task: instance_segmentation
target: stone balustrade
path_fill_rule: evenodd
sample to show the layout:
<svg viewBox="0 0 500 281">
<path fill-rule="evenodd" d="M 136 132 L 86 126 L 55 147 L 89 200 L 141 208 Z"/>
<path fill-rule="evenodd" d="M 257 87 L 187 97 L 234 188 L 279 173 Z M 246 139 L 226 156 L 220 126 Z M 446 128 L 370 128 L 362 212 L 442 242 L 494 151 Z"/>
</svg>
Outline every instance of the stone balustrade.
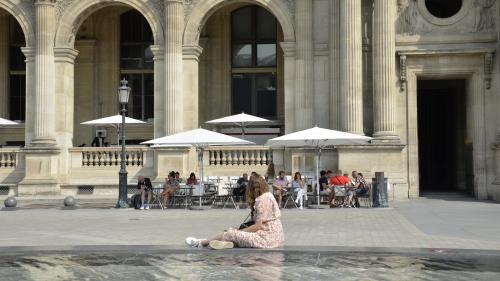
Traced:
<svg viewBox="0 0 500 281">
<path fill-rule="evenodd" d="M 81 166 L 86 167 L 91 167 L 120 166 L 121 162 L 121 147 L 98 147 L 96 148 L 83 148 L 73 149 L 73 151 L 80 150 L 81 156 Z M 125 160 L 126 166 L 143 166 L 144 162 L 144 155 L 147 148 L 126 148 L 126 158 Z"/>
<path fill-rule="evenodd" d="M 17 158 L 19 153 L 19 149 L 5 148 L 1 148 L 0 151 L 0 168 L 13 168 L 17 166 Z"/>
<path fill-rule="evenodd" d="M 272 152 L 267 146 L 254 146 L 240 147 L 234 146 L 236 147 L 211 147 L 206 150 L 206 153 L 208 153 L 208 165 L 211 166 L 268 166 L 273 159 Z"/>
</svg>

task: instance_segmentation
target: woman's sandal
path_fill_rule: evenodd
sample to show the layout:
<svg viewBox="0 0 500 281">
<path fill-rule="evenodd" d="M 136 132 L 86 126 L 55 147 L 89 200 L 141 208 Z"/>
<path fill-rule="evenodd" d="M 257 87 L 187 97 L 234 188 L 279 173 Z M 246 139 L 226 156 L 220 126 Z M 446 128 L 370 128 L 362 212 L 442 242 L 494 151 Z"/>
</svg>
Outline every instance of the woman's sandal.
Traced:
<svg viewBox="0 0 500 281">
<path fill-rule="evenodd" d="M 234 248 L 234 244 L 233 242 L 221 241 L 217 240 L 213 240 L 209 242 L 209 248 L 216 250 L 229 249 Z"/>
</svg>

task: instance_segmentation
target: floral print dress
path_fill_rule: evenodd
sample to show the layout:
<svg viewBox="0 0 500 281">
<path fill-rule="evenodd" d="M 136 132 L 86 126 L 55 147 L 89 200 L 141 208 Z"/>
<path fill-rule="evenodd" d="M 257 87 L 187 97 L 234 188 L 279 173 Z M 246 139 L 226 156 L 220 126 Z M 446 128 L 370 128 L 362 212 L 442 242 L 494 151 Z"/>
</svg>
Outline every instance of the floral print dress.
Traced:
<svg viewBox="0 0 500 281">
<path fill-rule="evenodd" d="M 237 247 L 260 248 L 275 248 L 283 246 L 284 236 L 282 225 L 280 219 L 281 213 L 277 203 L 274 197 L 271 193 L 267 192 L 256 198 L 254 208 L 254 221 L 262 221 L 263 229 L 259 230 L 256 232 L 246 232 L 234 229 L 230 229 L 223 234 L 224 240 L 233 242 Z"/>
</svg>

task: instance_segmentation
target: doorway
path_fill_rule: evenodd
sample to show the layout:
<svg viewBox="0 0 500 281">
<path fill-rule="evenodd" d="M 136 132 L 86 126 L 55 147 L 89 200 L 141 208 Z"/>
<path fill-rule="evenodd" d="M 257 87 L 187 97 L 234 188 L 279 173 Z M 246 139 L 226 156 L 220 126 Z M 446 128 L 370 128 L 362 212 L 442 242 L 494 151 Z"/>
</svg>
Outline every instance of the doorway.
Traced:
<svg viewBox="0 0 500 281">
<path fill-rule="evenodd" d="M 465 96 L 466 82 L 463 78 L 454 80 L 418 80 L 417 85 L 418 129 L 419 171 L 420 193 L 433 192 L 458 192 L 469 193 L 473 188 L 472 143 L 466 140 L 466 107 Z"/>
</svg>

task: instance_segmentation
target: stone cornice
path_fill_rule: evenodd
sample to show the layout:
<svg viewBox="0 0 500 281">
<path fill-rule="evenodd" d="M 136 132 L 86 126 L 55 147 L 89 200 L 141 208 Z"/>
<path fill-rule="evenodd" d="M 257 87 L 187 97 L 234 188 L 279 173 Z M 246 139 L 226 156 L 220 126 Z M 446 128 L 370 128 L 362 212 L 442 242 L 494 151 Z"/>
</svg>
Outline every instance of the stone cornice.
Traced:
<svg viewBox="0 0 500 281">
<path fill-rule="evenodd" d="M 34 5 L 48 5 L 55 6 L 55 5 L 57 1 L 58 0 L 34 0 Z"/>
</svg>

